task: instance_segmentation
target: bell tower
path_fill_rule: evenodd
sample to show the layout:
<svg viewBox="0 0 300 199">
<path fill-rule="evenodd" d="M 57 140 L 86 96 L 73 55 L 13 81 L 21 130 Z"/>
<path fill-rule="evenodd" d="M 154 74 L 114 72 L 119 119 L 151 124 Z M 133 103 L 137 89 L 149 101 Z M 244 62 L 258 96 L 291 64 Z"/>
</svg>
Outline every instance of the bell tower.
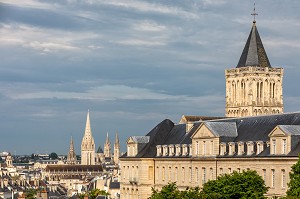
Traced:
<svg viewBox="0 0 300 199">
<path fill-rule="evenodd" d="M 254 14 L 253 12 L 254 19 L 250 33 L 236 68 L 225 70 L 226 86 L 226 117 L 236 117 L 251 116 L 272 114 L 283 113 L 283 101 L 282 90 L 283 68 L 272 68 L 257 29 L 255 18 L 257 14 L 254 7 Z"/>
</svg>

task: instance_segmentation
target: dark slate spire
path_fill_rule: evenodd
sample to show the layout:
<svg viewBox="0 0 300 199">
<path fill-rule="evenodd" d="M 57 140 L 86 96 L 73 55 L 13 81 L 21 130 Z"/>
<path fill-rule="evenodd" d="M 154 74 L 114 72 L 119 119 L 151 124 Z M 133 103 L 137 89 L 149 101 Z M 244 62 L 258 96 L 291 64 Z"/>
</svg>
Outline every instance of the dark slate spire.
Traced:
<svg viewBox="0 0 300 199">
<path fill-rule="evenodd" d="M 261 40 L 257 29 L 256 24 L 255 16 L 259 14 L 256 13 L 255 6 L 255 2 L 253 12 L 251 15 L 254 17 L 253 24 L 252 28 L 250 33 L 243 51 L 237 66 L 237 68 L 240 67 L 254 66 L 259 67 L 267 67 L 271 68 L 271 65 L 269 61 L 266 53 Z"/>
<path fill-rule="evenodd" d="M 271 68 L 271 65 L 268 58 L 264 48 L 260 37 L 256 26 L 256 21 L 253 21 L 253 25 L 250 33 L 243 51 L 237 66 L 237 68 L 240 67 L 254 66 L 261 67 L 267 67 Z"/>
</svg>

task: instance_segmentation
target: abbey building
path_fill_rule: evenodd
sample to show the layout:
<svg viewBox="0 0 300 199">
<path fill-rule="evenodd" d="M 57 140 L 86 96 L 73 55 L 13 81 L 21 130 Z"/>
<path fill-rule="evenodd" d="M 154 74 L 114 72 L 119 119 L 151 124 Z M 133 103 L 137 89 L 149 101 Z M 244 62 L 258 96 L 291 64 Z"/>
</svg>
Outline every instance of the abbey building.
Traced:
<svg viewBox="0 0 300 199">
<path fill-rule="evenodd" d="M 239 172 L 245 170 L 256 170 L 270 188 L 266 196 L 281 196 L 285 195 L 292 165 L 296 163 L 300 149 L 300 112 L 290 113 L 283 113 L 283 101 L 282 90 L 283 68 L 272 68 L 257 29 L 256 22 L 253 21 L 252 28 L 239 61 L 236 68 L 225 70 L 226 84 L 226 117 L 183 116 L 178 124 L 168 119 L 162 121 L 144 136 L 132 136 L 127 139 L 127 152 L 120 159 L 121 179 L 121 199 L 148 198 L 151 194 L 151 188 L 158 189 L 171 182 L 175 182 L 179 188 L 183 190 L 189 187 L 203 186 L 207 181 L 216 179 L 219 175 L 235 171 Z"/>
<path fill-rule="evenodd" d="M 279 113 L 283 113 L 282 78 L 283 80 L 283 68 L 272 68 L 257 29 L 256 24 L 256 20 L 254 22 L 247 41 L 239 61 L 236 68 L 225 70 L 226 84 L 226 117 L 236 117 L 251 116 L 272 114 Z"/>
</svg>

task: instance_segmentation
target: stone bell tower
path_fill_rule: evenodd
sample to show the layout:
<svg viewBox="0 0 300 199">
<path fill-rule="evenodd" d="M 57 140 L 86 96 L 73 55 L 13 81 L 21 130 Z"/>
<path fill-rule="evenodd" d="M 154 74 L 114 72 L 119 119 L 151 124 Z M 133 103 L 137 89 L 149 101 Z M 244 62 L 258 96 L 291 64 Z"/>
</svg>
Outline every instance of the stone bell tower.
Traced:
<svg viewBox="0 0 300 199">
<path fill-rule="evenodd" d="M 236 68 L 225 70 L 226 86 L 226 117 L 237 117 L 261 115 L 283 113 L 283 101 L 282 90 L 283 68 L 272 68 L 258 32 L 255 19 L 254 19 L 251 30 L 242 54 Z M 257 15 L 254 8 L 254 13 L 251 15 Z"/>
</svg>

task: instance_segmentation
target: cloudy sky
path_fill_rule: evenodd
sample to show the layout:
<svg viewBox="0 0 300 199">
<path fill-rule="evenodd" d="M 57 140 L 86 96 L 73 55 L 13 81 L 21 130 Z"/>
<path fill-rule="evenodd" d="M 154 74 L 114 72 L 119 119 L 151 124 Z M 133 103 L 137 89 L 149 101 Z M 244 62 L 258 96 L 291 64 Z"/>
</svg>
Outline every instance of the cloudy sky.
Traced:
<svg viewBox="0 0 300 199">
<path fill-rule="evenodd" d="M 223 116 L 225 104 L 225 87 L 224 70 L 236 66 L 252 25 L 253 0 L 174 0 L 170 1 L 156 0 L 27 0 L 0 0 L 0 151 L 9 151 L 15 154 L 47 153 L 54 152 L 61 154 L 67 154 L 71 135 L 74 137 L 76 153 L 80 155 L 80 146 L 85 126 L 87 110 L 90 110 L 92 132 L 97 146 L 103 145 L 107 131 L 113 143 L 117 131 L 119 134 L 123 152 L 126 140 L 131 135 L 144 135 L 163 119 L 168 118 L 175 122 L 179 121 L 182 115 L 198 115 Z M 284 67 L 284 96 L 285 112 L 300 111 L 300 66 L 299 62 L 300 50 L 300 0 L 262 0 L 256 2 L 257 26 L 271 63 L 273 67 Z"/>
</svg>

